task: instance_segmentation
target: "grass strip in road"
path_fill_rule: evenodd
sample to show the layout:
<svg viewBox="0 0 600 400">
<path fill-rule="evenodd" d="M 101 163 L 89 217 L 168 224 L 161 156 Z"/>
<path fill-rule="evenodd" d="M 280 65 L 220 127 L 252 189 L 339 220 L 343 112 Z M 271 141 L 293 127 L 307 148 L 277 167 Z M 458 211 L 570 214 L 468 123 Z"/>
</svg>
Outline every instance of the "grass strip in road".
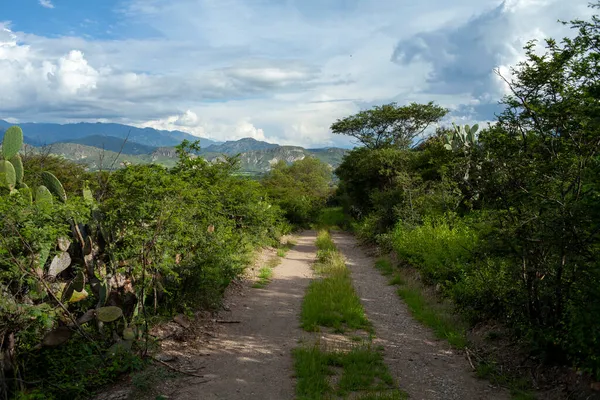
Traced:
<svg viewBox="0 0 600 400">
<path fill-rule="evenodd" d="M 277 250 L 277 256 L 283 258 L 284 258 L 289 250 L 295 246 L 296 242 L 295 242 L 291 240 L 287 240 L 286 242 L 280 245 L 279 246 Z"/>
<path fill-rule="evenodd" d="M 364 310 L 353 288 L 350 274 L 341 255 L 336 249 L 327 231 L 321 231 L 317 237 L 318 257 L 314 270 L 323 277 L 311 282 L 307 290 L 302 307 L 301 316 L 301 327 L 307 331 L 317 331 L 322 327 L 333 328 L 335 332 L 341 333 L 348 329 L 353 330 L 364 329 L 369 331 L 371 326 L 365 315 Z"/>
<path fill-rule="evenodd" d="M 359 344 L 354 336 L 348 336 L 344 348 L 328 348 L 319 342 L 311 345 L 299 347 L 293 351 L 297 382 L 297 398 L 305 400 L 350 398 L 367 400 L 372 399 L 387 399 L 392 400 L 407 399 L 406 394 L 395 387 L 394 381 L 383 360 L 382 348 L 373 347 L 370 334 L 367 339 L 359 337 Z M 314 269 L 321 276 L 310 284 L 303 302 L 301 317 L 302 327 L 308 331 L 318 331 L 322 328 L 332 328 L 334 332 L 341 333 L 351 330 L 362 330 L 372 333 L 372 327 L 366 316 L 360 300 L 353 287 L 350 273 L 346 266 L 342 255 L 337 250 L 328 232 L 324 230 L 319 233 L 317 240 L 318 254 Z"/>
<path fill-rule="evenodd" d="M 300 348 L 294 350 L 295 367 L 298 380 L 297 391 L 298 399 L 308 400 L 330 398 L 344 398 L 353 393 L 352 399 L 407 399 L 406 394 L 400 390 L 394 389 L 394 381 L 383 361 L 383 357 L 381 351 L 369 345 L 357 347 L 345 352 L 324 351 L 317 346 Z M 336 370 L 342 370 L 338 379 L 330 379 L 337 375 Z M 338 382 L 334 385 L 330 381 Z"/>
</svg>

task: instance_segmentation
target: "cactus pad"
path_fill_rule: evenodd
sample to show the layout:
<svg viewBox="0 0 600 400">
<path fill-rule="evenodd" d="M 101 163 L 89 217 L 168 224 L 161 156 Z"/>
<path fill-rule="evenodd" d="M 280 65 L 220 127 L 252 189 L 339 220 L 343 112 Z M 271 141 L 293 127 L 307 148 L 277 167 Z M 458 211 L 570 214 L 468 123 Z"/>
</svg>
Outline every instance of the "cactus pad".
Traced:
<svg viewBox="0 0 600 400">
<path fill-rule="evenodd" d="M 11 159 L 13 157 L 19 152 L 23 143 L 23 133 L 20 127 L 16 126 L 12 126 L 6 130 L 3 140 L 2 147 L 2 154 L 5 160 Z"/>
<path fill-rule="evenodd" d="M 70 303 L 75 303 L 81 301 L 85 299 L 89 296 L 88 292 L 84 289 L 82 291 L 78 291 L 74 290 L 71 296 L 68 301 Z"/>
<path fill-rule="evenodd" d="M 96 310 L 96 315 L 97 319 L 103 322 L 112 322 L 122 317 L 123 313 L 121 308 L 114 306 L 109 306 L 107 307 L 101 307 Z"/>
<path fill-rule="evenodd" d="M 52 347 L 58 346 L 68 341 L 72 334 L 72 331 L 67 327 L 63 326 L 47 333 L 44 337 L 42 341 L 43 346 Z"/>
<path fill-rule="evenodd" d="M 17 182 L 16 177 L 16 172 L 14 166 L 8 161 L 4 160 L 0 160 L 0 187 L 4 187 L 10 190 L 14 188 Z"/>
<path fill-rule="evenodd" d="M 69 267 L 71 263 L 71 258 L 68 252 L 62 252 L 54 257 L 49 268 L 48 272 L 48 276 L 53 278 Z"/>
<path fill-rule="evenodd" d="M 83 272 L 79 271 L 76 276 L 72 283 L 76 291 L 82 291 L 84 287 L 85 283 L 85 276 Z"/>
<path fill-rule="evenodd" d="M 24 175 L 24 169 L 22 160 L 19 154 L 16 154 L 16 155 L 9 159 L 9 161 L 13 166 L 15 170 L 16 180 L 17 183 L 22 183 Z"/>
<path fill-rule="evenodd" d="M 130 327 L 128 327 L 123 330 L 123 338 L 126 340 L 134 340 L 135 338 L 135 334 L 134 330 Z"/>
<path fill-rule="evenodd" d="M 67 201 L 67 196 L 65 191 L 61 183 L 56 176 L 51 173 L 47 171 L 43 171 L 41 175 L 44 184 L 50 191 L 52 193 L 58 197 L 63 203 Z"/>
<path fill-rule="evenodd" d="M 35 195 L 35 199 L 36 203 L 41 204 L 52 204 L 53 202 L 53 198 L 51 193 L 45 186 L 41 185 L 36 189 Z"/>
</svg>

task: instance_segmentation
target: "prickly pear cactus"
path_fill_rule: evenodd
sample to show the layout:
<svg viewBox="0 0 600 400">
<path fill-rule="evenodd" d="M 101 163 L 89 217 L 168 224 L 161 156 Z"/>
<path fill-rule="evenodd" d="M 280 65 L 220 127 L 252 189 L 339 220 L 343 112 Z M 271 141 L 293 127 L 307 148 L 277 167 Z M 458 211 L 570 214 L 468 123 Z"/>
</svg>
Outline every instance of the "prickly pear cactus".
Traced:
<svg viewBox="0 0 600 400">
<path fill-rule="evenodd" d="M 35 200 L 37 204 L 52 204 L 53 202 L 53 197 L 51 193 L 45 186 L 41 185 L 36 189 L 35 196 Z"/>
<path fill-rule="evenodd" d="M 17 154 L 8 160 L 13 166 L 15 170 L 16 180 L 17 184 L 23 184 L 24 170 L 23 163 L 21 158 L 19 154 Z"/>
<path fill-rule="evenodd" d="M 104 322 L 112 322 L 122 317 L 123 316 L 123 312 L 121 308 L 114 306 L 109 306 L 105 307 L 101 307 L 96 310 L 96 317 L 99 321 Z"/>
<path fill-rule="evenodd" d="M 8 160 L 17 155 L 23 143 L 23 133 L 20 127 L 16 126 L 12 126 L 6 130 L 3 140 L 2 145 L 2 155 L 5 160 Z"/>
<path fill-rule="evenodd" d="M 16 177 L 16 173 L 13 165 L 8 161 L 4 160 L 0 160 L 0 186 L 10 190 L 11 192 L 15 188 L 17 181 Z"/>
<path fill-rule="evenodd" d="M 475 135 L 478 129 L 478 125 L 477 124 L 472 127 L 468 125 L 463 126 L 458 126 L 453 123 L 454 131 L 450 134 L 446 134 L 444 139 L 445 143 L 444 147 L 448 150 L 462 150 L 464 151 L 474 146 L 476 142 L 476 137 Z"/>
<path fill-rule="evenodd" d="M 67 196 L 65 191 L 61 183 L 56 176 L 51 173 L 47 171 L 43 171 L 41 177 L 43 182 L 50 192 L 59 198 L 63 203 L 67 201 Z"/>
</svg>

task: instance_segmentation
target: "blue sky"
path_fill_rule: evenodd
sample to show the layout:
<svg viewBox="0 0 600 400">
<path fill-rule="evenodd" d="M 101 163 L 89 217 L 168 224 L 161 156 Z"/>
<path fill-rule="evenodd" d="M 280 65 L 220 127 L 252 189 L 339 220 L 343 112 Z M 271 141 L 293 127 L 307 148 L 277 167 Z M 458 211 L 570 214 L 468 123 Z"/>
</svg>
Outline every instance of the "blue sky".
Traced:
<svg viewBox="0 0 600 400">
<path fill-rule="evenodd" d="M 348 144 L 344 138 L 330 134 L 329 127 L 335 120 L 376 104 L 435 101 L 452 110 L 449 119 L 466 123 L 491 120 L 498 101 L 506 89 L 492 72 L 496 68 L 509 75 L 509 67 L 522 59 L 522 47 L 528 39 L 565 36 L 572 32 L 555 21 L 590 16 L 586 0 L 458 0 L 451 2 L 438 0 L 195 0 L 0 0 L 0 118 L 16 121 L 50 122 L 107 121 L 167 129 L 177 129 L 218 140 L 248 137 L 287 144 L 318 146 Z"/>
</svg>

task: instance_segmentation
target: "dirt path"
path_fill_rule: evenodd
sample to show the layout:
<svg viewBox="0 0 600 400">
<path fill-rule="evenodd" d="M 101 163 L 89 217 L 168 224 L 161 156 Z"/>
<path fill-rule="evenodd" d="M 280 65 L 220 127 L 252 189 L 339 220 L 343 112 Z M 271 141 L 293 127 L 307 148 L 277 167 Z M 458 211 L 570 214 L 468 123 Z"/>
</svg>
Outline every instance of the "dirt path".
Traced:
<svg viewBox="0 0 600 400">
<path fill-rule="evenodd" d="M 224 324 L 221 332 L 209 342 L 206 352 L 210 354 L 198 360 L 204 367 L 203 372 L 209 376 L 208 381 L 198 378 L 185 378 L 185 382 L 169 394 L 169 399 L 188 400 L 195 399 L 271 399 L 276 400 L 293 399 L 295 391 L 291 350 L 297 346 L 297 341 L 303 335 L 299 325 L 299 315 L 305 290 L 312 276 L 311 265 L 316 254 L 315 241 L 315 232 L 307 231 L 296 237 L 297 245 L 290 250 L 280 265 L 275 268 L 271 283 L 263 289 L 248 288 L 244 293 L 228 299 L 230 306 L 230 312 L 223 313 L 222 319 L 241 321 L 234 324 Z"/>
<path fill-rule="evenodd" d="M 388 285 L 387 279 L 374 268 L 375 259 L 365 254 L 364 250 L 359 247 L 355 238 L 349 234 L 336 232 L 331 235 L 338 248 L 345 256 L 347 265 L 351 272 L 355 288 L 363 304 L 368 318 L 373 324 L 377 338 L 375 342 L 384 346 L 386 355 L 385 360 L 392 374 L 397 380 L 401 388 L 407 392 L 412 400 L 487 399 L 509 399 L 508 393 L 491 387 L 488 382 L 475 377 L 465 357 L 452 351 L 447 343 L 436 339 L 431 331 L 412 318 L 406 306 L 397 295 L 395 287 Z"/>
</svg>

